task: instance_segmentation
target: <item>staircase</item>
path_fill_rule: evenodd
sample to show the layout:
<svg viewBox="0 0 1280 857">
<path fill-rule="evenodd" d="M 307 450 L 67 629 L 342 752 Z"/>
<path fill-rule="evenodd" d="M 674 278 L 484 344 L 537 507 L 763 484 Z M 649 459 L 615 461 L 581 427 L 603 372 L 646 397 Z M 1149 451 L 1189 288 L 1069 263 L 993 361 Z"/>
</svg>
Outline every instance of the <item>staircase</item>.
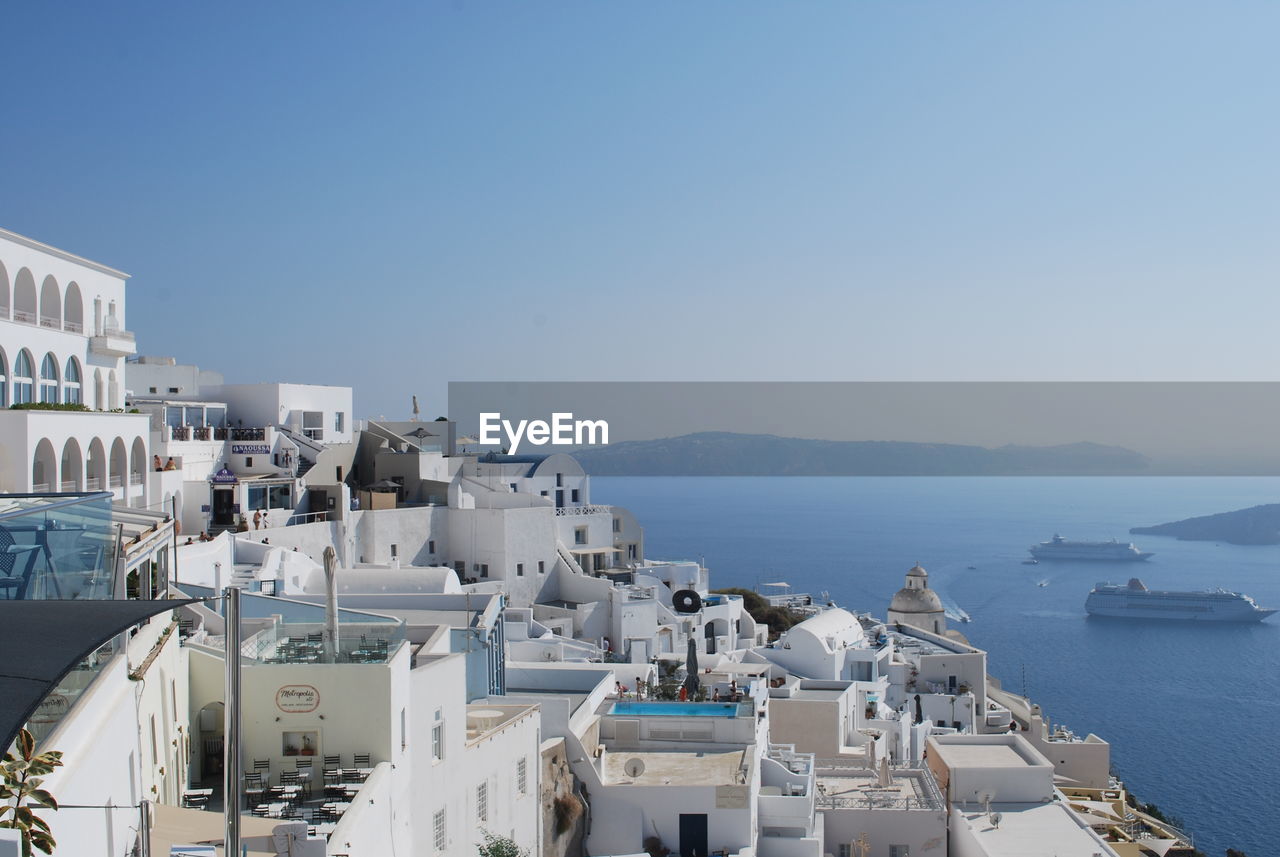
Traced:
<svg viewBox="0 0 1280 857">
<path fill-rule="evenodd" d="M 299 456 L 297 468 L 297 477 L 300 478 L 306 475 L 312 468 L 315 462 Z"/>
</svg>

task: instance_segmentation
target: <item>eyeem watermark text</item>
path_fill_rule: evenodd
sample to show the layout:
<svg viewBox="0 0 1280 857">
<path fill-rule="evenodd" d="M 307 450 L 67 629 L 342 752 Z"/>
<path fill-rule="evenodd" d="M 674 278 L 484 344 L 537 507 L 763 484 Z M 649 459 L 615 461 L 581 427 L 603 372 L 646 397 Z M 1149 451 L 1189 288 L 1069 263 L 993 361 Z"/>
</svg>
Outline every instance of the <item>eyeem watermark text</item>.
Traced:
<svg viewBox="0 0 1280 857">
<path fill-rule="evenodd" d="M 516 454 L 523 439 L 536 446 L 548 444 L 570 446 L 607 445 L 609 428 L 606 420 L 575 420 L 571 412 L 552 413 L 551 423 L 540 420 L 521 420 L 516 423 L 503 419 L 500 413 L 479 413 L 480 425 L 479 443 L 487 445 L 503 443 L 504 435 L 506 440 L 505 445 L 511 454 Z"/>
</svg>

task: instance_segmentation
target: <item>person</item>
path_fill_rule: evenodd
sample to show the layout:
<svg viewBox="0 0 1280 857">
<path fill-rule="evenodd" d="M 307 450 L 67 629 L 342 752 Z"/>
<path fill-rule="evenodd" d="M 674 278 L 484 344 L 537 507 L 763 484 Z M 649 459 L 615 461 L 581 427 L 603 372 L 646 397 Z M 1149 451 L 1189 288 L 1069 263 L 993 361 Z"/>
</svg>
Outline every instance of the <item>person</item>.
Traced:
<svg viewBox="0 0 1280 857">
<path fill-rule="evenodd" d="M 178 468 L 174 459 L 171 455 L 167 461 L 164 467 L 164 471 L 176 471 Z"/>
<path fill-rule="evenodd" d="M 718 687 L 713 690 L 712 699 L 713 702 L 720 702 L 720 695 Z"/>
<path fill-rule="evenodd" d="M 269 545 L 269 539 L 265 537 L 264 537 L 262 541 L 263 546 L 264 545 Z"/>
<path fill-rule="evenodd" d="M 255 510 L 253 517 L 253 527 L 255 531 L 260 529 L 262 520 L 262 515 L 260 510 Z"/>
<path fill-rule="evenodd" d="M 194 542 L 193 538 L 189 536 L 186 541 L 184 545 L 192 545 Z"/>
<path fill-rule="evenodd" d="M 205 531 L 201 531 L 199 537 L 199 541 L 203 542 L 207 542 L 211 540 L 211 537 Z"/>
<path fill-rule="evenodd" d="M 688 690 L 686 686 L 682 685 L 679 691 L 678 698 L 681 703 L 687 701 L 688 695 Z"/>
<path fill-rule="evenodd" d="M 163 471 L 163 466 L 161 462 L 160 458 L 158 454 L 153 455 L 153 469 L 157 472 Z"/>
</svg>

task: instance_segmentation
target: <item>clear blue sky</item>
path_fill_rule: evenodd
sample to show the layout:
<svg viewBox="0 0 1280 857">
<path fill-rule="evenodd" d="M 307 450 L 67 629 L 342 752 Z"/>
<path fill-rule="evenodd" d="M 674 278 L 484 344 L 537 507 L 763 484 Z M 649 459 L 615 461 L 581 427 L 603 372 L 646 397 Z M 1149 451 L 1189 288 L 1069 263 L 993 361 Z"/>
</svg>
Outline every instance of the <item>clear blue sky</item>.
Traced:
<svg viewBox="0 0 1280 857">
<path fill-rule="evenodd" d="M 353 384 L 360 415 L 406 416 L 412 392 L 436 415 L 448 380 L 785 379 L 1276 379 L 1280 216 L 1280 5 L 1272 3 L 1136 2 L 467 2 L 447 4 L 7 3 L 4 18 L 0 225 L 131 272 L 129 320 L 145 351 L 224 370 L 228 378 Z"/>
</svg>

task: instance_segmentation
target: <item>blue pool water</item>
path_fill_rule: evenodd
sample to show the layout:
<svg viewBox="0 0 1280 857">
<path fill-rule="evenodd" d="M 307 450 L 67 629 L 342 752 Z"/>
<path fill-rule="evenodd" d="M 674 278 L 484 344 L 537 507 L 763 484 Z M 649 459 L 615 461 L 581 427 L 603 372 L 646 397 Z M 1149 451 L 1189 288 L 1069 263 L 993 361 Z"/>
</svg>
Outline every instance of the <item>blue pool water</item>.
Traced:
<svg viewBox="0 0 1280 857">
<path fill-rule="evenodd" d="M 1095 582 L 1140 576 L 1152 589 L 1201 589 L 1220 586 L 1253 596 L 1262 606 L 1280 607 L 1280 546 L 1247 547 L 1146 536 L 1131 537 L 1153 559 L 1129 566 L 1067 561 L 1024 566 L 1028 547 L 1059 532 L 1069 539 L 1129 539 L 1128 528 L 1280 501 L 1280 478 L 834 478 L 608 478 L 592 479 L 593 500 L 628 507 L 645 529 L 645 553 L 652 558 L 705 559 L 713 587 L 755 587 L 760 581 L 787 580 L 798 592 L 828 593 L 841 606 L 882 615 L 908 568 L 919 560 L 951 614 L 968 613 L 972 622 L 953 625 L 989 654 L 988 671 L 1012 691 L 1026 693 L 1045 708 L 1048 717 L 1082 735 L 1092 731 L 1112 743 L 1112 769 L 1143 799 L 1182 819 L 1205 855 L 1220 857 L 1229 846 L 1251 855 L 1280 854 L 1280 805 L 1275 802 L 1275 761 L 1280 755 L 1280 615 L 1262 623 L 1210 626 L 1092 619 L 1084 611 L 1085 598 Z"/>
<path fill-rule="evenodd" d="M 728 717 L 736 717 L 739 710 L 739 703 L 640 702 L 618 701 L 613 704 L 610 713 L 616 715 Z"/>
</svg>

